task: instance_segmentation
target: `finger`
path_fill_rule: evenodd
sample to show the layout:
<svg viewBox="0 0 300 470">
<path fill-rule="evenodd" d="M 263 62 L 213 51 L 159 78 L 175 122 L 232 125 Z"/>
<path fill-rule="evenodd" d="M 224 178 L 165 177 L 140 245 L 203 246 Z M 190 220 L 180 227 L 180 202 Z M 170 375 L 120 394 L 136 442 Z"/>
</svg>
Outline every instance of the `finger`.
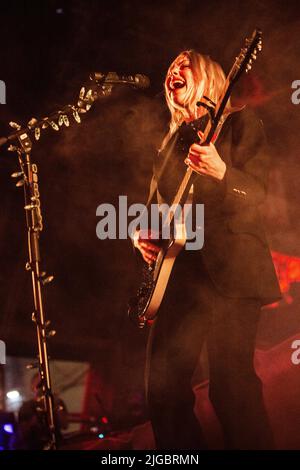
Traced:
<svg viewBox="0 0 300 470">
<path fill-rule="evenodd" d="M 157 253 L 160 251 L 160 248 L 157 246 L 153 244 L 146 242 L 140 242 L 140 245 L 142 248 L 152 252 Z"/>
<path fill-rule="evenodd" d="M 148 242 L 144 243 L 143 244 L 143 249 L 153 254 L 157 255 L 160 251 L 160 247 L 157 246 L 157 245 L 150 243 L 146 243 Z"/>
<path fill-rule="evenodd" d="M 194 156 L 193 154 L 189 154 L 189 156 L 188 160 L 193 163 L 193 164 L 197 166 L 201 164 L 201 161 L 198 156 Z"/>
<path fill-rule="evenodd" d="M 207 154 L 207 153 L 210 149 L 210 147 L 208 146 L 202 146 L 196 143 L 193 143 L 190 148 L 189 151 L 190 152 L 200 154 Z"/>
<path fill-rule="evenodd" d="M 197 133 L 201 141 L 202 140 L 204 139 L 204 132 L 200 131 L 197 132 L 199 133 Z"/>
<path fill-rule="evenodd" d="M 190 164 L 188 163 L 192 163 L 195 167 L 200 168 L 207 168 L 207 163 L 198 157 L 192 156 L 194 155 L 189 154 L 189 156 L 186 160 L 185 163 Z"/>
<path fill-rule="evenodd" d="M 148 264 L 151 264 L 152 262 L 152 260 L 145 255 L 143 255 L 143 257 L 144 261 Z"/>
<path fill-rule="evenodd" d="M 200 156 L 199 152 L 193 151 L 195 150 L 190 149 L 188 155 L 188 157 L 191 157 L 192 156 L 196 158 L 200 158 Z"/>
<path fill-rule="evenodd" d="M 207 162 L 209 160 L 210 156 L 205 154 L 201 154 L 193 152 L 189 152 L 188 157 L 188 158 L 199 161 Z"/>
<path fill-rule="evenodd" d="M 193 161 L 192 158 L 189 157 L 185 159 L 184 163 L 188 166 L 195 166 L 195 167 L 197 166 L 197 162 Z"/>
<path fill-rule="evenodd" d="M 195 165 L 191 160 L 187 159 L 185 160 L 187 160 L 186 164 L 192 169 L 198 173 L 204 175 L 205 175 L 209 174 L 206 168 L 202 167 L 198 165 Z"/>
<path fill-rule="evenodd" d="M 155 261 L 156 261 L 156 257 L 152 255 L 150 255 L 146 253 L 142 253 L 143 257 L 144 260 L 149 264 L 150 264 Z"/>
<path fill-rule="evenodd" d="M 153 253 L 143 249 L 140 250 L 140 251 L 144 259 L 147 258 L 147 261 L 152 260 L 150 261 L 155 261 L 157 258 L 157 254 Z"/>
<path fill-rule="evenodd" d="M 149 250 L 141 249 L 141 252 L 144 258 L 144 256 L 147 258 L 152 259 L 153 256 L 157 256 L 151 252 L 147 251 Z"/>
<path fill-rule="evenodd" d="M 159 232 L 152 230 L 148 229 L 150 230 L 141 230 L 139 234 L 139 236 L 140 240 L 144 240 L 148 241 L 151 240 L 155 240 L 159 239 Z"/>
</svg>

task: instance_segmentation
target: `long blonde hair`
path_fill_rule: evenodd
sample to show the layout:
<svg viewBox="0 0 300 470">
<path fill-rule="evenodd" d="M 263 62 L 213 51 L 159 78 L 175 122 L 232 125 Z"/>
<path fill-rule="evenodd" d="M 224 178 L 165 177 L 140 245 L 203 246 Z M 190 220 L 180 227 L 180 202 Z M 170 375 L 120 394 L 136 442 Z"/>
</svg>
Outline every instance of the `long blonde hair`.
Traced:
<svg viewBox="0 0 300 470">
<path fill-rule="evenodd" d="M 193 50 L 187 50 L 180 53 L 172 63 L 168 70 L 165 82 L 165 91 L 166 101 L 171 114 L 170 127 L 170 134 L 172 135 L 185 119 L 191 115 L 200 116 L 201 112 L 196 103 L 201 100 L 204 96 L 208 98 L 216 104 L 220 98 L 222 93 L 226 78 L 221 66 L 207 55 L 203 55 Z M 172 68 L 176 63 L 184 58 L 188 58 L 190 62 L 190 66 L 194 77 L 194 86 L 190 87 L 187 91 L 183 105 L 176 104 L 168 92 L 167 82 L 167 78 Z M 229 102 L 226 107 L 231 107 Z"/>
</svg>

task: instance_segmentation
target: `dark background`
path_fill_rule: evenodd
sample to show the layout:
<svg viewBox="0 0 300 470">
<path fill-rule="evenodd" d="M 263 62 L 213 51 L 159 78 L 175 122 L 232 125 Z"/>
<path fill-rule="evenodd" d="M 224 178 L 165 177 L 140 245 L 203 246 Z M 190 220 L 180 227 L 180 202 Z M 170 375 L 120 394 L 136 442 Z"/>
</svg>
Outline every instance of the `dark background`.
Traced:
<svg viewBox="0 0 300 470">
<path fill-rule="evenodd" d="M 207 2 L 189 0 L 162 2 L 150 1 L 108 1 L 74 0 L 16 1 L 1 1 L 0 40 L 0 79 L 6 82 L 7 105 L 0 105 L 0 135 L 11 133 L 7 123 L 11 120 L 24 124 L 32 117 L 43 117 L 64 104 L 76 102 L 80 87 L 87 82 L 90 72 L 110 70 L 127 73 L 143 73 L 149 76 L 152 85 L 147 91 L 120 90 L 111 97 L 97 102 L 79 127 L 76 123 L 60 132 L 45 131 L 33 148 L 32 159 L 38 164 L 44 227 L 41 243 L 43 263 L 48 272 L 55 274 L 55 282 L 45 290 L 46 312 L 58 334 L 51 342 L 51 357 L 96 362 L 109 372 L 116 363 L 119 375 L 124 381 L 141 380 L 144 346 L 146 331 L 139 331 L 127 321 L 126 304 L 130 291 L 135 288 L 138 263 L 133 254 L 130 242 L 125 240 L 100 241 L 96 237 L 96 207 L 103 202 L 118 203 L 118 195 L 128 195 L 128 203 L 145 201 L 151 172 L 152 159 L 166 129 L 168 117 L 163 98 L 163 81 L 168 65 L 180 51 L 191 47 L 210 55 L 228 72 L 246 37 L 258 26 L 264 31 L 264 48 L 247 80 L 243 80 L 240 89 L 248 92 L 248 105 L 254 107 L 263 119 L 273 161 L 270 179 L 270 191 L 265 207 L 266 226 L 272 249 L 286 254 L 299 256 L 300 208 L 298 203 L 300 130 L 300 107 L 291 103 L 291 83 L 300 77 L 300 8 L 297 2 L 262 0 L 248 2 L 211 0 Z M 18 169 L 16 156 L 2 148 L 0 154 L 1 217 L 0 224 L 0 338 L 6 342 L 8 355 L 34 356 L 36 350 L 35 327 L 31 324 L 32 298 L 30 277 L 24 270 L 27 254 L 27 248 L 22 189 L 15 188 L 9 174 Z"/>
</svg>

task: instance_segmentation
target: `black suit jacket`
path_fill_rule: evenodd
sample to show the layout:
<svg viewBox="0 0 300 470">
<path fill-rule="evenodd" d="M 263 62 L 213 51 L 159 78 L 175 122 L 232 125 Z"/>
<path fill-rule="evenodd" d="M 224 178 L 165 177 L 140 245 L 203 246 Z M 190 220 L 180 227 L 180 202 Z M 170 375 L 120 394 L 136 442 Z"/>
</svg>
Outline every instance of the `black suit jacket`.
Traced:
<svg viewBox="0 0 300 470">
<path fill-rule="evenodd" d="M 204 246 L 200 252 L 208 273 L 218 290 L 225 296 L 239 298 L 259 298 L 264 305 L 280 299 L 281 295 L 272 259 L 263 227 L 258 207 L 265 199 L 270 160 L 262 124 L 253 111 L 246 109 L 232 114 L 227 118 L 216 144 L 216 148 L 227 166 L 225 177 L 221 182 L 207 176 L 198 176 L 194 184 L 194 202 L 204 204 L 205 217 L 204 234 Z M 186 168 L 183 161 L 192 142 L 197 141 L 197 135 L 192 125 L 183 124 L 154 161 L 154 184 L 160 172 L 164 160 L 172 143 L 172 139 L 176 139 L 176 143 L 166 169 L 158 182 L 158 202 L 166 202 L 170 204 Z M 207 117 L 197 122 L 203 128 Z M 199 255 L 195 255 L 195 263 Z"/>
</svg>

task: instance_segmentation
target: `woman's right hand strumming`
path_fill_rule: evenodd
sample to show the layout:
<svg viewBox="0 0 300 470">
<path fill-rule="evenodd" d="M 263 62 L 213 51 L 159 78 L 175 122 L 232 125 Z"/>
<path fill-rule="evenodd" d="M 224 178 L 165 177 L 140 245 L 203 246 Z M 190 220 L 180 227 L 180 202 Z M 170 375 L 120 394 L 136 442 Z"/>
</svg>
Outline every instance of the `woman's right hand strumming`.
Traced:
<svg viewBox="0 0 300 470">
<path fill-rule="evenodd" d="M 156 261 L 157 255 L 161 249 L 153 242 L 149 240 L 153 239 L 157 239 L 157 235 L 150 231 L 144 231 L 136 230 L 135 234 L 133 239 L 135 248 L 139 250 L 145 262 L 150 264 Z"/>
</svg>

